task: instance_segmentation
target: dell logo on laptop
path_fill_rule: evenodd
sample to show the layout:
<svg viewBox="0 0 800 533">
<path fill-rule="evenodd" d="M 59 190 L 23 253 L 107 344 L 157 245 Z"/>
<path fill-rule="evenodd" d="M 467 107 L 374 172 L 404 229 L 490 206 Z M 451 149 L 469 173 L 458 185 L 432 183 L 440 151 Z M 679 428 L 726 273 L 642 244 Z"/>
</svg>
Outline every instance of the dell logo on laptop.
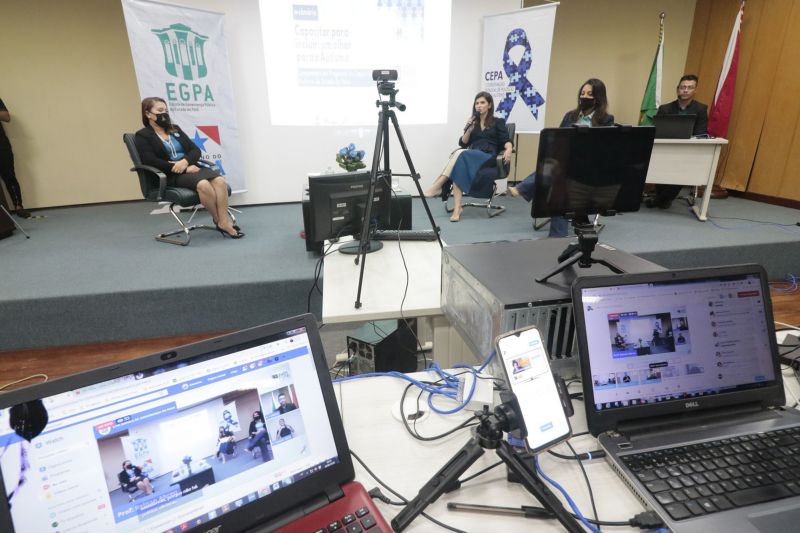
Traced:
<svg viewBox="0 0 800 533">
<path fill-rule="evenodd" d="M 700 406 L 700 402 L 698 401 L 690 401 L 685 403 L 685 407 L 688 409 L 692 408 L 696 408 Z"/>
<path fill-rule="evenodd" d="M 222 526 L 220 525 L 206 531 L 205 533 L 219 533 L 219 530 L 220 532 Z"/>
</svg>

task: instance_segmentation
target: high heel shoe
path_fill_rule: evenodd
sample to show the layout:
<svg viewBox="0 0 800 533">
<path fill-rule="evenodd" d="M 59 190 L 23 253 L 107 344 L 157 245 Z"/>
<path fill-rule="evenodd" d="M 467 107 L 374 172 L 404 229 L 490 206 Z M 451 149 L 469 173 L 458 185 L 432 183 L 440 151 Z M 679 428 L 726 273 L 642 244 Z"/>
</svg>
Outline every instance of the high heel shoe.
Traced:
<svg viewBox="0 0 800 533">
<path fill-rule="evenodd" d="M 216 229 L 224 236 L 222 237 L 229 237 L 233 239 L 239 239 L 245 236 L 245 233 L 241 232 L 240 229 L 235 226 L 234 227 L 235 231 L 236 229 L 236 234 L 231 234 L 221 228 L 217 225 L 215 224 Z"/>
</svg>

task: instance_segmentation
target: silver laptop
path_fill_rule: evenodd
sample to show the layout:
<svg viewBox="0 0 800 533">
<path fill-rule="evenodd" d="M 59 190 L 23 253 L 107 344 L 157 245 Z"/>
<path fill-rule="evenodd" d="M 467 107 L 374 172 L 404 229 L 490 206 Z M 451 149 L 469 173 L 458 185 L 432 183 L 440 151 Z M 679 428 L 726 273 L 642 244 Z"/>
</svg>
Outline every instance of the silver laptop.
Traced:
<svg viewBox="0 0 800 533">
<path fill-rule="evenodd" d="M 343 530 L 357 526 L 372 533 L 391 530 L 362 486 L 357 482 L 314 317 L 303 315 L 0 395 L 0 513 L 0 532 L 218 532 L 315 531 L 336 525 Z"/>
<path fill-rule="evenodd" d="M 656 509 L 673 532 L 738 531 L 797 531 L 800 515 L 800 413 L 781 409 L 785 402 L 766 274 L 760 265 L 743 265 L 722 267 L 578 278 L 572 289 L 588 427 L 607 454 L 607 461 L 647 507 Z"/>
<path fill-rule="evenodd" d="M 688 139 L 692 137 L 697 114 L 671 114 L 669 115 L 655 115 L 653 118 L 655 129 L 655 138 L 664 139 Z"/>
</svg>

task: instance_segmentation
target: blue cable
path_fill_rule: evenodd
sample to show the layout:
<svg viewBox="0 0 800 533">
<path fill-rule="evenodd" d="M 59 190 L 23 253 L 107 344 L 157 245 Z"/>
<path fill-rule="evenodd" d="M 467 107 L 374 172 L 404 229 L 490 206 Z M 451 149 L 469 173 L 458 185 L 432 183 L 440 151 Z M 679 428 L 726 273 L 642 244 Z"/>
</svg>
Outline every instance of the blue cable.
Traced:
<svg viewBox="0 0 800 533">
<path fill-rule="evenodd" d="M 375 372 L 343 377 L 333 380 L 333 383 L 372 377 L 393 377 L 407 381 L 429 394 L 427 402 L 431 410 L 439 414 L 452 414 L 461 410 L 471 402 L 477 383 L 478 375 L 490 362 L 496 353 L 493 350 L 478 370 L 466 365 L 457 365 L 453 368 L 462 368 L 467 370 L 475 376 L 468 394 L 461 403 L 452 409 L 447 410 L 438 408 L 433 405 L 433 398 L 437 395 L 443 395 L 450 399 L 455 400 L 457 396 L 457 392 L 460 381 L 459 377 L 442 369 L 435 361 L 427 370 L 435 372 L 444 383 L 440 385 L 429 385 L 402 373 L 394 371 L 386 372 Z"/>
<path fill-rule="evenodd" d="M 582 514 L 575 503 L 563 487 L 546 475 L 541 469 L 538 461 L 538 457 L 534 455 L 534 463 L 537 473 L 556 489 L 560 491 L 577 517 L 588 529 L 594 533 L 601 533 L 600 529 L 591 524 Z"/>
<path fill-rule="evenodd" d="M 786 281 L 778 282 L 770 282 L 769 284 L 773 290 L 777 292 L 790 293 L 796 292 L 798 289 L 798 278 L 793 275 L 794 274 L 789 273 L 786 277 Z M 790 287 L 774 286 L 780 284 L 786 284 L 788 283 Z"/>
</svg>

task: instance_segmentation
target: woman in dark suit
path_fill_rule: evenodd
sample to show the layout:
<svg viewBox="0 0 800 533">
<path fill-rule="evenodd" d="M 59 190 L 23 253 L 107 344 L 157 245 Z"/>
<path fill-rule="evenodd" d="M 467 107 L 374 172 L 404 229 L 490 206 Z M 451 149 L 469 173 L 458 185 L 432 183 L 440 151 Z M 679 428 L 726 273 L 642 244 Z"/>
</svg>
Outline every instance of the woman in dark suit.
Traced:
<svg viewBox="0 0 800 533">
<path fill-rule="evenodd" d="M 215 168 L 211 168 L 200 161 L 201 151 L 183 131 L 180 127 L 172 122 L 167 111 L 167 104 L 163 99 L 156 97 L 148 97 L 143 100 L 141 106 L 141 114 L 144 127 L 137 132 L 135 138 L 136 145 L 143 163 L 157 168 L 167 175 L 167 183 L 172 186 L 184 187 L 196 190 L 203 205 L 211 215 L 215 225 L 222 234 L 238 239 L 245 235 L 234 225 L 228 215 L 228 193 L 226 181 Z"/>
<path fill-rule="evenodd" d="M 464 194 L 468 194 L 479 170 L 487 164 L 492 164 L 502 150 L 505 162 L 510 162 L 513 148 L 504 119 L 494 116 L 494 105 L 492 96 L 487 92 L 479 92 L 474 99 L 473 112 L 459 140 L 460 149 L 452 153 L 448 162 L 442 173 L 425 193 L 428 198 L 439 195 L 447 183 L 451 182 L 454 199 L 454 208 L 450 221 L 459 222 L 462 209 L 461 201 Z"/>
</svg>

